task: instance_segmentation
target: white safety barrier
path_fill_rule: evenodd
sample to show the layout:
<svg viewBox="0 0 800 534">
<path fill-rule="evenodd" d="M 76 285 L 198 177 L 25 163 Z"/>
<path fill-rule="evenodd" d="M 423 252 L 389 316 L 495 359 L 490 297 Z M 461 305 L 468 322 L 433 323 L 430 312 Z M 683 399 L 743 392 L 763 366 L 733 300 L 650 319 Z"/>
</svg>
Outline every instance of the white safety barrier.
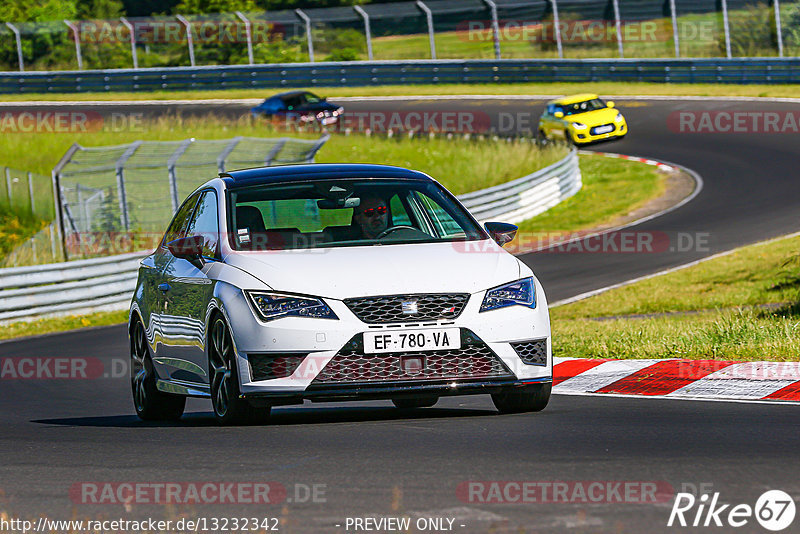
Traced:
<svg viewBox="0 0 800 534">
<path fill-rule="evenodd" d="M 102 258 L 34 266 L 0 269 L 0 322 L 27 320 L 49 315 L 78 314 L 97 311 L 127 309 L 135 287 L 140 261 L 147 253 L 132 253 Z M 458 197 L 480 222 L 495 220 L 515 223 L 537 215 L 576 193 L 581 189 L 581 177 L 578 165 L 577 151 L 573 149 L 566 157 L 556 163 L 529 175 L 498 186 L 462 195 Z"/>
</svg>

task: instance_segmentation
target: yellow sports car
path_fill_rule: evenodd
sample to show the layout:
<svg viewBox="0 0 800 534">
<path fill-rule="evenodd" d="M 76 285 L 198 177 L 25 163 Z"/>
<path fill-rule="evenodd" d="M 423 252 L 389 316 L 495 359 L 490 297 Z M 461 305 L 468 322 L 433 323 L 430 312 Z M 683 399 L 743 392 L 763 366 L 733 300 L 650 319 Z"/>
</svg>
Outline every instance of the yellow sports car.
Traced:
<svg viewBox="0 0 800 534">
<path fill-rule="evenodd" d="M 613 138 L 622 138 L 627 134 L 628 130 L 626 121 L 622 114 L 614 107 L 614 102 L 604 102 L 595 94 L 578 94 L 560 98 L 549 102 L 539 121 L 539 135 L 542 140 L 551 140 L 558 139 L 577 144 L 583 144 Z"/>
</svg>

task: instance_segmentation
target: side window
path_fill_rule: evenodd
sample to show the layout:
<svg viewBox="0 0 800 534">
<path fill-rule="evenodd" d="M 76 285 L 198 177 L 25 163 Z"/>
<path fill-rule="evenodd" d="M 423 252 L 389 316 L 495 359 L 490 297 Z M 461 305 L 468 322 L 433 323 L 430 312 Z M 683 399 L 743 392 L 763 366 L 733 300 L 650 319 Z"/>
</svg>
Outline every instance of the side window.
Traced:
<svg viewBox="0 0 800 534">
<path fill-rule="evenodd" d="M 213 191 L 206 191 L 197 206 L 194 215 L 188 225 L 186 232 L 186 236 L 202 236 L 204 240 L 203 255 L 210 258 L 215 258 L 217 255 L 219 236 L 218 214 L 216 193 Z"/>
<path fill-rule="evenodd" d="M 432 199 L 424 194 L 418 192 L 418 196 L 423 207 L 437 232 L 440 236 L 445 238 L 464 235 L 464 231 L 461 227 L 452 217 L 448 212 Z"/>
<path fill-rule="evenodd" d="M 555 105 L 553 104 L 551 104 L 547 106 L 547 110 L 546 113 L 551 116 L 554 115 L 555 111 Z"/>
<path fill-rule="evenodd" d="M 166 233 L 162 244 L 166 244 L 174 240 L 186 236 L 185 230 L 189 219 L 193 211 L 200 194 L 196 194 L 191 197 L 181 206 L 170 224 Z"/>
<path fill-rule="evenodd" d="M 394 194 L 390 200 L 390 209 L 392 216 L 392 225 L 405 225 L 412 226 L 411 220 L 399 196 Z"/>
</svg>

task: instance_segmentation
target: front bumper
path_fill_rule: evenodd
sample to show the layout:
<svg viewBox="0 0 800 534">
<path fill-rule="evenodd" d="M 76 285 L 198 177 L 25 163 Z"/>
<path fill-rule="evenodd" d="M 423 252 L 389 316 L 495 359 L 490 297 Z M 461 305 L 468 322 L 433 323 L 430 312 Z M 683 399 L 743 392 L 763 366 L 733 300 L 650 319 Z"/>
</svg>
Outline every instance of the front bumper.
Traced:
<svg viewBox="0 0 800 534">
<path fill-rule="evenodd" d="M 552 381 L 552 354 L 549 318 L 545 296 L 537 280 L 536 285 L 537 307 L 533 309 L 522 306 L 516 306 L 479 313 L 485 292 L 472 294 L 462 313 L 455 319 L 424 322 L 412 328 L 457 328 L 474 334 L 508 371 L 502 374 L 444 374 L 412 380 L 394 376 L 387 380 L 375 379 L 336 383 L 317 378 L 323 376 L 323 370 L 356 338 L 368 331 L 385 331 L 408 328 L 407 324 L 369 325 L 359 320 L 342 301 L 324 299 L 340 320 L 288 317 L 265 323 L 256 318 L 244 296 L 234 299 L 227 299 L 226 306 L 236 348 L 240 387 L 243 398 L 259 399 L 273 405 L 301 402 L 305 399 L 327 400 L 381 399 L 409 395 L 459 395 L 497 392 L 499 388 L 516 387 Z M 301 363 L 287 377 L 255 380 L 251 368 L 251 360 L 270 355 L 303 357 Z M 542 366 L 524 363 L 511 343 L 535 339 L 546 340 L 546 360 Z"/>
<path fill-rule="evenodd" d="M 571 129 L 571 134 L 572 139 L 575 144 L 585 144 L 625 136 L 628 132 L 627 122 L 623 120 L 621 123 L 613 123 L 614 128 L 612 131 L 601 134 L 592 134 L 591 132 L 594 128 L 587 128 L 584 130 L 579 130 Z"/>
<path fill-rule="evenodd" d="M 523 388 L 531 385 L 552 383 L 552 377 L 522 380 L 516 379 L 492 380 L 485 381 L 477 380 L 468 380 L 428 382 L 402 382 L 387 384 L 351 385 L 325 386 L 327 387 L 312 386 L 301 392 L 292 393 L 269 391 L 253 391 L 241 394 L 242 398 L 271 405 L 299 404 L 306 400 L 317 402 L 326 402 L 364 400 L 382 400 L 406 397 L 410 398 L 425 396 L 449 396 L 479 394 L 491 394 L 506 391 L 510 388 Z"/>
</svg>

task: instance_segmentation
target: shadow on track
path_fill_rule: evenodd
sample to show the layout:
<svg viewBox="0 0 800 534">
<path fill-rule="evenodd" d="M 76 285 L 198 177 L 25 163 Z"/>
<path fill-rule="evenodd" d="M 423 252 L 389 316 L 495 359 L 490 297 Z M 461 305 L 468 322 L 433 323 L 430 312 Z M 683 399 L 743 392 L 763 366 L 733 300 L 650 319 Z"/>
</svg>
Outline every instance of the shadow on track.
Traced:
<svg viewBox="0 0 800 534">
<path fill-rule="evenodd" d="M 333 407 L 327 408 L 305 407 L 274 409 L 267 423 L 252 426 L 280 426 L 369 422 L 404 420 L 408 421 L 453 418 L 488 416 L 499 416 L 497 411 L 490 409 L 458 408 L 427 408 L 403 410 L 391 407 L 361 407 Z M 135 415 L 126 415 L 77 417 L 31 420 L 32 423 L 61 426 L 122 428 L 199 427 L 211 427 L 218 426 L 211 412 L 195 412 L 186 414 L 177 422 L 148 422 L 139 420 Z"/>
</svg>

